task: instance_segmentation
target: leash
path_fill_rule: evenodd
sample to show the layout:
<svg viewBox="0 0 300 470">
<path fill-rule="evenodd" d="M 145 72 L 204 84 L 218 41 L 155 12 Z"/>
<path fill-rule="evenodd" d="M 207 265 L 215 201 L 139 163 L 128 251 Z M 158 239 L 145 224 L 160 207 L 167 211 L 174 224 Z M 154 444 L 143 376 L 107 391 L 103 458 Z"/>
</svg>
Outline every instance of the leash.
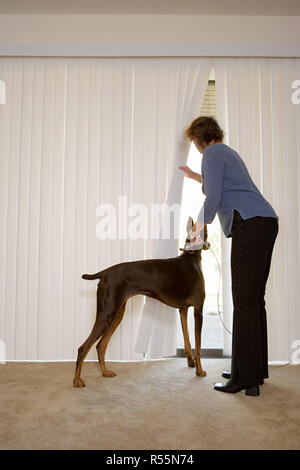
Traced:
<svg viewBox="0 0 300 470">
<path fill-rule="evenodd" d="M 225 330 L 231 335 L 233 334 L 229 331 L 229 330 L 224 323 L 222 319 L 219 305 L 220 291 L 221 270 L 221 267 L 217 257 L 215 253 L 211 247 L 211 245 L 210 244 L 209 250 L 211 250 L 216 260 L 218 266 L 219 272 L 218 288 L 217 297 L 217 307 L 219 318 Z"/>
</svg>

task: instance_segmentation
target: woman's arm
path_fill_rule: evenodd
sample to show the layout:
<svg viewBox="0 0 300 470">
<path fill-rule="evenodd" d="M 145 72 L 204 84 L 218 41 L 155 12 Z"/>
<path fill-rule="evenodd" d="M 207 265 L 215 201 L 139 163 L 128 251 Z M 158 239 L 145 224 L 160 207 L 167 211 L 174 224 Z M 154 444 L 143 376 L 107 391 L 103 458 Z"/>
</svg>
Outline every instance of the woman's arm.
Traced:
<svg viewBox="0 0 300 470">
<path fill-rule="evenodd" d="M 201 175 L 193 171 L 186 165 L 184 166 L 179 166 L 179 170 L 180 169 L 184 171 L 184 176 L 195 180 L 196 181 L 200 183 L 202 183 L 202 179 Z"/>
<path fill-rule="evenodd" d="M 225 166 L 225 162 L 217 152 L 213 148 L 208 150 L 202 160 L 202 168 L 205 185 L 205 190 L 206 198 L 202 207 L 200 210 L 197 220 L 205 224 L 209 224 L 213 221 L 222 198 L 222 183 Z"/>
</svg>

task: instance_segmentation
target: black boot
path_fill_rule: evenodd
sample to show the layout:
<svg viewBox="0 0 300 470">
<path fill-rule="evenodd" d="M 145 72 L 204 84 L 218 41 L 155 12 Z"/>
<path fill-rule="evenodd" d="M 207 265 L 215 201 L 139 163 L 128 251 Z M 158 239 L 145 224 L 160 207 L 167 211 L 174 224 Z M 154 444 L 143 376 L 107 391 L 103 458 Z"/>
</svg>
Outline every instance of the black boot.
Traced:
<svg viewBox="0 0 300 470">
<path fill-rule="evenodd" d="M 259 385 L 254 385 L 244 386 L 229 380 L 228 382 L 224 383 L 216 383 L 214 387 L 214 389 L 220 391 L 228 393 L 236 393 L 242 390 L 245 390 L 245 394 L 251 396 L 259 396 Z"/>
<path fill-rule="evenodd" d="M 231 377 L 231 373 L 227 371 L 223 371 L 222 376 L 223 377 L 226 379 L 230 379 Z M 264 380 L 262 379 L 263 380 L 259 382 L 259 385 L 263 385 L 264 384 Z"/>
</svg>

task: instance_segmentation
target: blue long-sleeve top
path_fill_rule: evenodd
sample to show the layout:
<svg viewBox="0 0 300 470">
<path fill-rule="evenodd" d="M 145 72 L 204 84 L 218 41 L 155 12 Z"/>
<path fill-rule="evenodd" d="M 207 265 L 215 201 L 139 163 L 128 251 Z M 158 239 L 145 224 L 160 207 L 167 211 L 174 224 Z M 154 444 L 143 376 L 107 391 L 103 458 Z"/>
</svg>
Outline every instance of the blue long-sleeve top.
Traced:
<svg viewBox="0 0 300 470">
<path fill-rule="evenodd" d="M 202 179 L 202 191 L 207 196 L 198 216 L 198 220 L 207 224 L 211 223 L 214 219 L 217 212 L 222 229 L 227 238 L 232 236 L 231 230 L 233 218 L 233 212 L 235 208 L 238 211 L 243 219 L 259 216 L 272 217 L 279 218 L 270 204 L 263 196 L 252 180 L 245 164 L 237 152 L 225 144 L 211 144 L 205 148 L 203 155 L 201 167 Z"/>
</svg>

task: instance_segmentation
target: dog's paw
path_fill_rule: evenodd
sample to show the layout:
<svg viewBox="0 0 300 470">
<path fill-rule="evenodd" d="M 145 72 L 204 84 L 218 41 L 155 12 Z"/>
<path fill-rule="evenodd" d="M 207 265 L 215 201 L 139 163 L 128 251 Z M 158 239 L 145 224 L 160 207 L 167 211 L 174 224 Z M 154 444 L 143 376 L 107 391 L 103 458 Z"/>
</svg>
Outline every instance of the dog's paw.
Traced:
<svg viewBox="0 0 300 470">
<path fill-rule="evenodd" d="M 196 371 L 196 375 L 200 377 L 203 377 L 207 375 L 206 371 L 202 370 L 200 371 Z"/>
<path fill-rule="evenodd" d="M 187 361 L 189 367 L 195 367 L 195 360 L 192 358 L 188 358 Z"/>
<path fill-rule="evenodd" d="M 105 372 L 102 372 L 102 376 L 105 377 L 113 377 L 117 375 L 114 371 L 110 370 L 106 370 Z"/>
<path fill-rule="evenodd" d="M 85 386 L 85 382 L 80 378 L 78 379 L 74 379 L 73 383 L 73 387 L 78 388 L 86 387 Z"/>
</svg>

